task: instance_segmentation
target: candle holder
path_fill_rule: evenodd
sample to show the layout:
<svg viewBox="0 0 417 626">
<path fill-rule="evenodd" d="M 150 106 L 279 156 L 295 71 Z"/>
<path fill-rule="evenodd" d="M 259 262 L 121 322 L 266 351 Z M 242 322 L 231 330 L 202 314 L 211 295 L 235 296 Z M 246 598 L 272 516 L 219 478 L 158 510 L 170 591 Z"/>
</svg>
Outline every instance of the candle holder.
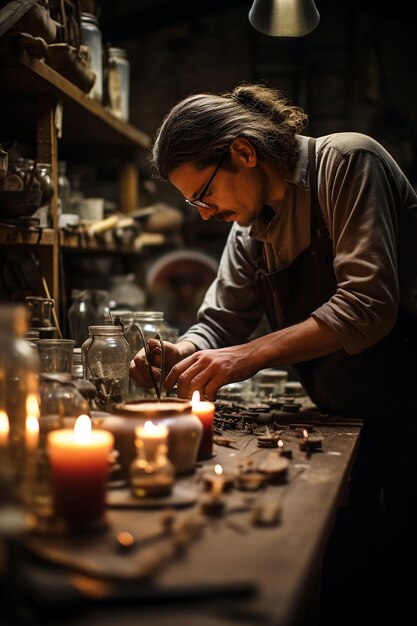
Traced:
<svg viewBox="0 0 417 626">
<path fill-rule="evenodd" d="M 235 482 L 235 477 L 234 475 L 221 472 L 222 473 L 217 473 L 216 470 L 212 472 L 204 472 L 202 476 L 203 483 L 205 491 L 212 492 L 226 493 L 232 490 L 234 486 Z"/>
<path fill-rule="evenodd" d="M 150 421 L 146 421 L 144 427 L 138 427 L 135 429 L 136 437 L 135 443 L 137 452 L 137 457 L 130 466 L 130 482 L 132 495 L 138 498 L 157 497 L 167 496 L 171 493 L 174 481 L 174 468 L 167 455 L 168 449 L 167 441 L 168 437 L 168 430 L 166 426 L 161 424 L 155 425 Z"/>
<path fill-rule="evenodd" d="M 294 456 L 293 455 L 292 449 L 286 447 L 284 443 L 280 438 L 277 443 L 278 447 L 278 451 L 279 455 L 287 458 L 290 459 Z"/>
<path fill-rule="evenodd" d="M 222 515 L 224 511 L 225 505 L 223 498 L 218 494 L 210 493 L 204 497 L 201 502 L 201 511 L 206 515 L 213 517 L 217 517 Z"/>
<path fill-rule="evenodd" d="M 305 428 L 303 431 L 303 439 L 299 443 L 299 449 L 306 452 L 307 454 L 311 454 L 313 452 L 321 450 L 322 446 L 323 438 L 321 435 L 313 435 L 309 434 Z"/>
</svg>

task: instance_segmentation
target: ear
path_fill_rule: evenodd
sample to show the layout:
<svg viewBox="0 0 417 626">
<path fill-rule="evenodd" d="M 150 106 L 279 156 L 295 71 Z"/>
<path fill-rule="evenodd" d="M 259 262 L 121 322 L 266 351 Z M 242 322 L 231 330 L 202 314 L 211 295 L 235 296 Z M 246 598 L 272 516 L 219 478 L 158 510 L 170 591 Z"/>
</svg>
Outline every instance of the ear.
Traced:
<svg viewBox="0 0 417 626">
<path fill-rule="evenodd" d="M 243 164 L 247 167 L 255 167 L 257 163 L 257 155 L 256 151 L 251 142 L 244 138 L 239 137 L 234 139 L 231 145 L 231 154 L 232 162 L 236 164 L 236 165 Z"/>
</svg>

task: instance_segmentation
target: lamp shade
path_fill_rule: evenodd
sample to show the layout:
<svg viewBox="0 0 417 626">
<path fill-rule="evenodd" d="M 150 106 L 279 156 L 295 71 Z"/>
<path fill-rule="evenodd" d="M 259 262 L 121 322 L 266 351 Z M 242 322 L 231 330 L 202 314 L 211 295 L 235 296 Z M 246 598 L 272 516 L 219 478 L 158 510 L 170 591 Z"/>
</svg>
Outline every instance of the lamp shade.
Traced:
<svg viewBox="0 0 417 626">
<path fill-rule="evenodd" d="M 311 32 L 318 24 L 320 20 L 320 16 L 313 0 L 254 0 L 251 8 L 249 12 L 249 22 L 254 28 L 264 34 L 279 37 L 301 37 Z"/>
</svg>

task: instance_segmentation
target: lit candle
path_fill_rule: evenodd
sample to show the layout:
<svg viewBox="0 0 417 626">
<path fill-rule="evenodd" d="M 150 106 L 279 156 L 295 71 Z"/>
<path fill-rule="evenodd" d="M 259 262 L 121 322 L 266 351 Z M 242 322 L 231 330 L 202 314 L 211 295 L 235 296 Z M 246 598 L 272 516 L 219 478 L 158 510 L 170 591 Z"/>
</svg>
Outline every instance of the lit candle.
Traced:
<svg viewBox="0 0 417 626">
<path fill-rule="evenodd" d="M 224 473 L 222 466 L 219 464 L 215 464 L 213 472 L 205 472 L 202 477 L 205 489 L 213 494 L 219 494 L 223 492 L 229 491 L 233 488 L 234 484 L 235 477 L 233 475 Z"/>
<path fill-rule="evenodd" d="M 143 426 L 139 426 L 135 428 L 135 433 L 136 437 L 142 444 L 147 454 L 156 454 L 160 445 L 167 445 L 168 429 L 166 425 L 160 424 L 155 424 L 148 419 Z"/>
<path fill-rule="evenodd" d="M 32 451 L 36 449 L 38 444 L 39 434 L 39 423 L 38 418 L 32 415 L 28 415 L 26 418 L 26 426 L 25 433 L 26 447 L 28 451 Z"/>
<path fill-rule="evenodd" d="M 26 401 L 26 412 L 25 437 L 26 449 L 31 452 L 37 448 L 39 437 L 39 423 L 38 419 L 40 415 L 39 404 L 35 395 L 33 394 L 29 394 Z"/>
<path fill-rule="evenodd" d="M 8 442 L 10 427 L 8 416 L 4 410 L 0 410 L 0 447 L 6 447 L 8 444 Z"/>
<path fill-rule="evenodd" d="M 309 453 L 315 450 L 319 450 L 322 446 L 323 437 L 315 435 L 309 435 L 308 431 L 305 428 L 303 431 L 303 439 L 299 441 L 299 446 L 300 450 L 307 451 L 305 452 Z"/>
<path fill-rule="evenodd" d="M 214 472 L 210 477 L 211 490 L 207 496 L 203 498 L 201 504 L 203 513 L 212 516 L 216 516 L 221 515 L 224 509 L 224 501 L 221 496 L 225 486 L 225 480 L 223 474 L 223 469 L 221 465 L 217 464 L 214 468 Z"/>
<path fill-rule="evenodd" d="M 290 449 L 285 447 L 284 443 L 280 438 L 277 443 L 278 447 L 278 451 L 280 455 L 288 458 L 292 458 L 292 450 Z"/>
<path fill-rule="evenodd" d="M 48 434 L 47 439 L 52 471 L 52 486 L 54 507 L 56 515 L 61 518 L 70 526 L 85 526 L 102 520 L 105 508 L 109 463 L 109 454 L 114 444 L 114 437 L 110 432 L 103 430 L 91 430 L 91 419 L 86 415 L 81 415 L 77 420 L 73 429 L 64 429 L 53 431 Z"/>
<path fill-rule="evenodd" d="M 206 401 L 200 401 L 200 395 L 199 391 L 195 391 L 192 396 L 191 405 L 193 414 L 197 416 L 202 424 L 203 428 L 202 438 L 200 444 L 197 459 L 200 460 L 211 457 L 213 453 L 213 427 L 215 406 L 212 402 Z"/>
<path fill-rule="evenodd" d="M 141 426 L 135 428 L 137 456 L 136 460 L 130 465 L 130 481 L 132 494 L 137 498 L 165 496 L 170 494 L 174 480 L 174 469 L 172 463 L 168 460 L 167 453 L 168 427 L 163 424 L 154 424 L 151 420 L 147 420 L 142 428 Z"/>
</svg>

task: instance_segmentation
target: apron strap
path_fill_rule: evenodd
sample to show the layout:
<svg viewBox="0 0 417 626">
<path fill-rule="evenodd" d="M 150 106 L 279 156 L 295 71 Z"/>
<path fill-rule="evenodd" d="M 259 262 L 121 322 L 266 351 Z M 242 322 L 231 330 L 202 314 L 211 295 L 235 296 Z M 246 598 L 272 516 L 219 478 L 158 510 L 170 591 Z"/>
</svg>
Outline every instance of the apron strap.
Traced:
<svg viewBox="0 0 417 626">
<path fill-rule="evenodd" d="M 330 238 L 328 230 L 321 211 L 318 194 L 316 158 L 316 150 L 315 152 L 316 139 L 310 136 L 308 143 L 309 169 L 309 177 L 311 197 L 310 204 L 310 238 L 311 246 L 316 242 L 318 232 L 320 234 L 320 238 Z"/>
</svg>

